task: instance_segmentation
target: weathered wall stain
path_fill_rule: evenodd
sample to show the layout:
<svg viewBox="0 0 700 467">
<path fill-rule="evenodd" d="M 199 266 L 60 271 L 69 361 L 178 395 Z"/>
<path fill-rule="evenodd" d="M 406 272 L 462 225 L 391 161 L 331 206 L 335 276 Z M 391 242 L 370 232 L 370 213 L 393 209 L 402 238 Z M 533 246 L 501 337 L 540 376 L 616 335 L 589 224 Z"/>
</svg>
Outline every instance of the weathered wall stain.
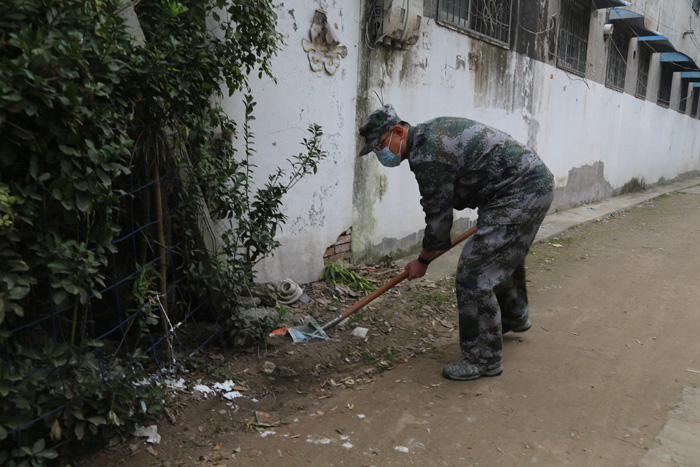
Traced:
<svg viewBox="0 0 700 467">
<path fill-rule="evenodd" d="M 512 17 L 515 24 L 511 24 L 511 48 L 518 53 L 543 62 L 547 60 L 547 50 L 553 50 L 554 45 L 552 33 L 555 29 L 553 26 L 553 19 L 549 13 L 549 0 L 541 0 L 538 2 L 515 2 L 518 4 L 513 6 L 514 11 Z M 515 11 L 516 5 L 519 11 Z"/>
<path fill-rule="evenodd" d="M 512 99 L 510 87 L 503 86 L 508 80 L 508 51 L 502 48 L 483 41 L 471 41 L 471 47 L 470 54 L 476 58 L 476 66 L 474 67 L 475 79 L 474 85 L 475 95 L 475 106 L 481 107 L 506 108 L 506 103 L 510 103 Z"/>
<path fill-rule="evenodd" d="M 284 230 L 288 229 L 289 235 L 299 235 L 313 230 L 325 224 L 326 217 L 325 208 L 326 202 L 332 191 L 336 188 L 333 186 L 324 186 L 318 191 L 313 193 L 309 204 L 308 211 L 301 215 L 299 215 L 288 221 L 286 226 L 281 227 Z"/>
<path fill-rule="evenodd" d="M 389 182 L 387 176 L 382 173 L 377 173 L 377 180 L 375 188 L 375 193 L 376 197 L 380 200 L 383 198 L 387 191 Z"/>
<path fill-rule="evenodd" d="M 295 16 L 294 17 L 295 10 L 293 9 L 289 9 L 288 12 L 292 19 L 294 20 L 292 24 L 293 30 L 296 32 L 298 29 L 298 27 Z"/>
</svg>

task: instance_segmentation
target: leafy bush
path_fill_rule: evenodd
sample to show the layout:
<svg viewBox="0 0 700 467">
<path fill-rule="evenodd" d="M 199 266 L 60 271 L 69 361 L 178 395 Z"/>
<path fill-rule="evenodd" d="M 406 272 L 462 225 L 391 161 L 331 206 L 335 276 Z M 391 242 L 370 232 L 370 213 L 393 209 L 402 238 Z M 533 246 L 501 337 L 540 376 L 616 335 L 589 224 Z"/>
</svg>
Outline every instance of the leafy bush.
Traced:
<svg viewBox="0 0 700 467">
<path fill-rule="evenodd" d="M 158 386 L 141 387 L 135 383 L 156 368 L 144 359 L 143 343 L 150 345 L 149 354 L 167 350 L 172 358 L 167 322 L 185 320 L 191 303 L 205 302 L 210 291 L 222 319 L 236 315 L 238 296 L 254 281 L 253 266 L 278 246 L 274 237 L 285 218 L 281 211 L 282 198 L 302 177 L 315 172 L 325 153 L 320 148 L 321 128 L 313 125 L 303 153 L 291 158 L 289 173 L 278 167 L 261 187 L 252 186 L 254 139 L 249 126 L 255 105 L 251 96 L 245 98 L 246 117 L 242 131 L 246 154 L 238 156 L 232 140 L 239 136 L 237 125 L 212 103 L 224 92 L 246 91 L 251 73 L 270 76 L 270 65 L 281 44 L 271 0 L 158 1 L 134 3 L 145 38 L 137 42 L 128 32 L 120 13 L 130 5 L 117 0 L 83 1 L 23 0 L 0 4 L 0 237 L 0 346 L 4 347 L 0 376 L 0 465 L 38 465 L 58 454 L 52 447 L 70 437 L 83 441 L 131 431 L 134 424 L 159 412 Z M 202 210 L 207 207 L 215 221 L 230 221 L 223 234 L 223 252 L 214 251 L 202 238 Z M 144 339 L 160 325 L 163 339 Z M 174 281 L 173 270 L 188 279 Z M 216 32 L 206 22 L 219 21 Z M 129 249 L 120 245 L 128 237 Z"/>
</svg>

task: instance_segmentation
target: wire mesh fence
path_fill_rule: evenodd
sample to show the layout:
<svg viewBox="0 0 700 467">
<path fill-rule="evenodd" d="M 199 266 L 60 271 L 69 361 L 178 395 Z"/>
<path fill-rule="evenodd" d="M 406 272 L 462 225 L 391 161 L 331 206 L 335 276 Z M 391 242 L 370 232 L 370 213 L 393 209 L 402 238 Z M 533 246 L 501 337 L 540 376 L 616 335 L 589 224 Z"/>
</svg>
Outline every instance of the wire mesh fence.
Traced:
<svg viewBox="0 0 700 467">
<path fill-rule="evenodd" d="M 125 380 L 129 391 L 147 391 L 149 385 L 173 371 L 206 346 L 215 343 L 225 349 L 221 322 L 207 294 L 200 290 L 194 294 L 185 267 L 193 261 L 184 245 L 190 242 L 200 242 L 215 250 L 216 236 L 201 198 L 184 195 L 192 183 L 187 158 L 167 150 L 153 151 L 143 145 L 131 151 L 130 172 L 115 180 L 119 188 L 118 197 L 97 201 L 95 209 L 109 216 L 118 230 L 109 244 L 104 262 L 94 265 L 94 274 L 103 276 L 100 289 L 83 297 L 77 293 L 66 300 L 56 296 L 64 291 L 56 285 L 61 278 L 44 274 L 35 274 L 41 278 L 32 287 L 23 316 L 1 320 L 0 369 L 9 385 L 0 389 L 2 395 L 14 394 L 12 401 L 4 404 L 0 420 L 0 449 L 33 445 L 34 429 L 68 413 L 76 419 L 72 433 L 55 437 L 54 450 L 71 439 L 80 438 L 83 431 L 105 422 L 101 417 L 89 417 L 84 395 Z M 47 208 L 35 213 L 33 224 L 38 234 L 58 221 L 56 213 Z M 0 165 L 4 177 L 20 176 L 31 169 L 28 162 L 19 161 Z M 22 394 L 23 386 L 32 382 L 44 395 Z M 78 242 L 76 248 L 86 249 L 80 258 L 93 258 L 95 248 Z M 68 232 L 80 237 L 79 227 L 65 226 Z M 125 374 L 139 375 L 140 380 L 125 378 Z M 66 264 L 66 275 L 71 275 L 70 264 Z M 41 411 L 37 399 L 45 400 Z M 183 217 L 183 212 L 196 214 Z"/>
</svg>

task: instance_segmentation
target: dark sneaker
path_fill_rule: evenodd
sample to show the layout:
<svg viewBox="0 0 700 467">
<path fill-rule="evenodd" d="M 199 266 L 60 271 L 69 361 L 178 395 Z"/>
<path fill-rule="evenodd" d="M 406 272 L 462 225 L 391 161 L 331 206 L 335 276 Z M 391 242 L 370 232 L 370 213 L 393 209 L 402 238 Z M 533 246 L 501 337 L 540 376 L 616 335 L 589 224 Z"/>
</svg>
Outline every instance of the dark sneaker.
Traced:
<svg viewBox="0 0 700 467">
<path fill-rule="evenodd" d="M 531 321 L 528 318 L 525 323 L 519 325 L 513 326 L 512 327 L 504 324 L 502 327 L 502 334 L 504 334 L 508 332 L 524 332 L 530 329 L 532 325 Z"/>
<path fill-rule="evenodd" d="M 457 362 L 446 365 L 443 370 L 443 376 L 446 378 L 459 381 L 468 381 L 477 379 L 483 376 L 499 376 L 503 371 L 502 363 L 498 363 L 483 365 L 473 364 L 466 360 L 462 360 Z"/>
</svg>

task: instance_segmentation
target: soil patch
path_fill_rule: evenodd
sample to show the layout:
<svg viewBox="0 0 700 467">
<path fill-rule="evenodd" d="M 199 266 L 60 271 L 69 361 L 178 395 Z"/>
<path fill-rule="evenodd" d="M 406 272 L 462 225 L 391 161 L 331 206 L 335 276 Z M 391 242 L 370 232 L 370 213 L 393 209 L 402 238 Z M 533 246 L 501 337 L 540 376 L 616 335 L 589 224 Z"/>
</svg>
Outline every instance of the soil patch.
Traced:
<svg viewBox="0 0 700 467">
<path fill-rule="evenodd" d="M 109 447 L 89 456 L 84 465 L 106 466 L 133 463 L 137 458 L 140 465 L 189 465 L 220 461 L 226 457 L 218 453 L 223 443 L 251 431 L 264 432 L 302 414 L 313 414 L 320 402 L 347 388 L 359 388 L 376 380 L 377 376 L 434 349 L 440 337 L 451 337 L 456 331 L 457 312 L 453 277 L 435 281 L 403 281 L 327 332 L 330 340 L 295 344 L 288 336 L 270 337 L 263 346 L 239 350 L 227 355 L 222 349 L 211 347 L 190 359 L 184 372 L 169 378 L 171 385 L 163 419 L 156 425 L 162 440 L 161 444 L 149 444 L 142 439 L 112 440 Z M 309 300 L 300 300 L 289 306 L 291 314 L 299 321 L 311 317 L 321 324 L 327 323 L 364 296 L 345 285 L 335 285 L 320 281 L 301 286 Z M 377 286 L 384 284 L 404 270 L 393 263 L 387 262 L 375 265 L 361 265 L 350 268 Z M 355 328 L 363 328 L 368 331 L 364 338 L 353 336 Z"/>
</svg>

